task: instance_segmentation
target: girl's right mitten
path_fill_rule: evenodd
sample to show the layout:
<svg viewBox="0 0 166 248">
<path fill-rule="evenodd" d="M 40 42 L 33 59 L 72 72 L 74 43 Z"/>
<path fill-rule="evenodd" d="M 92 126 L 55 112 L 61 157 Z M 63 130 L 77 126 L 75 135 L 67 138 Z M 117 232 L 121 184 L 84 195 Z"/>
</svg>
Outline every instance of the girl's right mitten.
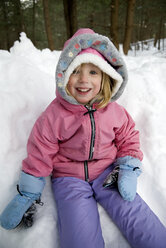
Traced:
<svg viewBox="0 0 166 248">
<path fill-rule="evenodd" d="M 0 225 L 4 228 L 8 230 L 16 228 L 21 222 L 23 218 L 24 223 L 25 222 L 27 221 L 27 227 L 28 225 L 28 218 L 32 218 L 32 210 L 36 211 L 34 204 L 35 202 L 40 204 L 40 200 L 41 194 L 45 185 L 45 179 L 42 177 L 35 177 L 30 175 L 23 172 L 21 172 L 21 174 L 18 189 L 19 192 L 6 207 L 0 216 Z"/>
</svg>

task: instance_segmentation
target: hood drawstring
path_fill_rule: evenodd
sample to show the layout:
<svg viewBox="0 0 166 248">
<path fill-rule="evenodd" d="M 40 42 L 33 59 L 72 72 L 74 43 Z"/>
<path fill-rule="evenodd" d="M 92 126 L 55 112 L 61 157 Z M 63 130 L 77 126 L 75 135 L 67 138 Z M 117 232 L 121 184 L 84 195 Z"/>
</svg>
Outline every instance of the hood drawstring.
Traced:
<svg viewBox="0 0 166 248">
<path fill-rule="evenodd" d="M 93 109 L 86 106 L 85 107 L 89 110 L 83 114 L 85 115 L 87 114 L 94 113 L 96 110 L 97 112 L 97 109 Z"/>
</svg>

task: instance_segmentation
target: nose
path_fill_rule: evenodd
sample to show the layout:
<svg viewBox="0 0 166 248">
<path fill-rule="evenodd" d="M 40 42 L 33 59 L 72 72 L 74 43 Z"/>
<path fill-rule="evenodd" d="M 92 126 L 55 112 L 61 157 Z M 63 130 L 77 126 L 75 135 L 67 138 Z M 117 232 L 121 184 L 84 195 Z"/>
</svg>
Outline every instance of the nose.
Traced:
<svg viewBox="0 0 166 248">
<path fill-rule="evenodd" d="M 82 70 L 80 73 L 80 77 L 79 78 L 80 82 L 84 83 L 88 83 L 88 78 L 89 78 L 87 73 L 86 72 Z"/>
</svg>

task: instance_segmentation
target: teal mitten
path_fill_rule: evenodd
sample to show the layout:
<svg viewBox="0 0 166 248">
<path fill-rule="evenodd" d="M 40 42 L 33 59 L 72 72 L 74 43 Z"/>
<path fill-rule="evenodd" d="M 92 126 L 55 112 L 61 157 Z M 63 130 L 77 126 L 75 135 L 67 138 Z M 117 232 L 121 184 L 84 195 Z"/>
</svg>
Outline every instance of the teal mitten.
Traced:
<svg viewBox="0 0 166 248">
<path fill-rule="evenodd" d="M 35 177 L 30 175 L 23 172 L 21 172 L 21 175 L 18 189 L 20 193 L 16 195 L 7 206 L 4 210 L 0 216 L 0 225 L 4 228 L 8 230 L 12 229 L 18 226 L 22 220 L 23 217 L 29 208 L 32 210 L 33 203 L 37 201 L 39 204 L 40 200 L 40 197 L 44 187 L 45 183 L 45 179 L 41 177 Z"/>
<path fill-rule="evenodd" d="M 141 164 L 141 162 L 139 159 L 131 157 L 132 156 L 124 156 L 126 157 L 119 158 L 116 160 L 116 164 L 119 165 L 118 184 L 118 189 L 123 199 L 129 201 L 133 201 L 136 195 L 137 187 L 137 178 L 141 173 L 142 172 L 140 168 Z"/>
</svg>

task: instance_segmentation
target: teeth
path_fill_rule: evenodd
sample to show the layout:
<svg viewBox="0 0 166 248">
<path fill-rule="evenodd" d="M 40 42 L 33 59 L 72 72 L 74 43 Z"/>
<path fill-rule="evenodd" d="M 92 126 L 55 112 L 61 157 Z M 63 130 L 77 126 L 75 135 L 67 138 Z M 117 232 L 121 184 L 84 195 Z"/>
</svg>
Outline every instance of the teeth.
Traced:
<svg viewBox="0 0 166 248">
<path fill-rule="evenodd" d="M 85 89 L 79 88 L 77 89 L 82 92 L 86 92 L 90 90 L 89 89 Z"/>
</svg>

